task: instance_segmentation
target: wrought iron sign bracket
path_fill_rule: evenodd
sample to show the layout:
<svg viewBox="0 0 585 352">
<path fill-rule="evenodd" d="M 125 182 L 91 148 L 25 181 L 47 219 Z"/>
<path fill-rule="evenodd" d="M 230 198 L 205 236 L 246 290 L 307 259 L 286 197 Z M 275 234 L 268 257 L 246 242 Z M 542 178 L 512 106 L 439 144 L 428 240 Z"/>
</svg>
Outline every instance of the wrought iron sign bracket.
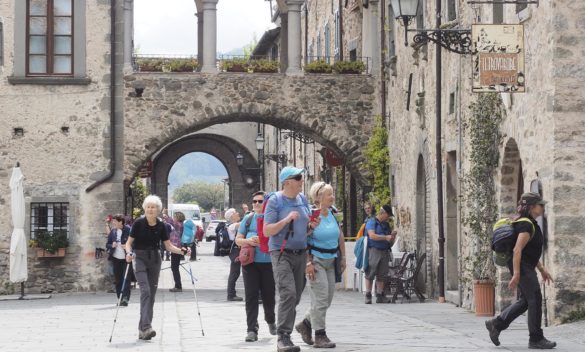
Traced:
<svg viewBox="0 0 585 352">
<path fill-rule="evenodd" d="M 308 137 L 303 134 L 299 132 L 294 131 L 290 131 L 288 132 L 283 132 L 282 135 L 285 139 L 290 138 L 297 140 L 303 143 L 310 144 L 315 142 L 312 138 Z"/>
<path fill-rule="evenodd" d="M 443 29 L 424 30 L 414 29 L 410 29 L 409 32 L 414 32 L 418 33 L 414 36 L 413 40 L 415 44 L 420 44 L 429 41 L 436 43 L 451 52 L 464 55 L 472 54 L 472 45 L 471 30 Z"/>
</svg>

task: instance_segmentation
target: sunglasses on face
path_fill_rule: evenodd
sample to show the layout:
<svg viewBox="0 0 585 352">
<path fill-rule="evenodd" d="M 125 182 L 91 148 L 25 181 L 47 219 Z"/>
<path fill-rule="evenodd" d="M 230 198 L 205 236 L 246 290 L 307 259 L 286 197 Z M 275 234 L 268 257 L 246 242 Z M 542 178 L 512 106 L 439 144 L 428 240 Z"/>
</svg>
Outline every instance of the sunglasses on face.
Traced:
<svg viewBox="0 0 585 352">
<path fill-rule="evenodd" d="M 263 200 L 261 199 L 259 200 L 253 200 L 252 203 L 255 204 L 262 204 L 263 202 Z"/>
<path fill-rule="evenodd" d="M 303 176 L 299 174 L 299 175 L 294 176 L 289 178 L 290 180 L 301 181 L 303 177 Z"/>
</svg>

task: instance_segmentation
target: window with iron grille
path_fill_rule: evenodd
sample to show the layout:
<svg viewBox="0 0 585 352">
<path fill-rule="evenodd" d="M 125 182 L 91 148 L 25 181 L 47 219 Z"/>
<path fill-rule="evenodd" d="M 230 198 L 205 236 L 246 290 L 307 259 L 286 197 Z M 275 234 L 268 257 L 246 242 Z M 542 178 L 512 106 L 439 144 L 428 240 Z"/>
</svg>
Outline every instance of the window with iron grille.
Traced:
<svg viewBox="0 0 585 352">
<path fill-rule="evenodd" d="M 69 224 L 69 213 L 68 211 L 69 203 L 31 203 L 30 222 L 30 231 L 31 239 L 34 239 L 39 232 L 48 232 L 63 231 L 68 234 Z"/>
<path fill-rule="evenodd" d="M 58 75 L 69 76 L 73 74 L 73 0 L 27 0 L 27 20 L 26 71 L 28 76 L 37 76 Z"/>
</svg>

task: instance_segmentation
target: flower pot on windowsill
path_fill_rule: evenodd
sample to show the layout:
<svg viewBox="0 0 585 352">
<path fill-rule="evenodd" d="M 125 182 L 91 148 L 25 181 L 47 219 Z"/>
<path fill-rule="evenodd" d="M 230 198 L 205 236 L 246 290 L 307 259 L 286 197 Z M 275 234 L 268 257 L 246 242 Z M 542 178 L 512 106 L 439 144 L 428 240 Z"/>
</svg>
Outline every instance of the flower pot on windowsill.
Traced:
<svg viewBox="0 0 585 352">
<path fill-rule="evenodd" d="M 495 316 L 495 283 L 491 280 L 477 280 L 473 282 L 474 297 L 474 301 L 476 316 Z"/>
<path fill-rule="evenodd" d="M 58 248 L 56 252 L 55 253 L 51 253 L 48 251 L 42 248 L 36 248 L 36 254 L 37 258 L 57 258 L 64 257 L 65 255 L 65 248 Z"/>
</svg>

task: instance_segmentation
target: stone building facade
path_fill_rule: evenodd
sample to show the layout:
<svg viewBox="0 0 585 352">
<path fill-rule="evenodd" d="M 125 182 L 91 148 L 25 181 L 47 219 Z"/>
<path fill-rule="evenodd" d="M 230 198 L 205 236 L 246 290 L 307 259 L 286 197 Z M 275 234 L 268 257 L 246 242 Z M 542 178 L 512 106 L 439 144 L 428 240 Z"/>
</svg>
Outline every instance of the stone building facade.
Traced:
<svg viewBox="0 0 585 352">
<path fill-rule="evenodd" d="M 219 73 L 215 65 L 213 37 L 216 0 L 196 0 L 203 37 L 202 70 L 207 72 L 146 74 L 132 73 L 132 0 L 75 1 L 60 16 L 74 19 L 65 37 L 73 42 L 69 49 L 38 46 L 38 38 L 28 38 L 35 45 L 27 47 L 27 1 L 13 0 L 0 3 L 0 21 L 2 25 L 2 68 L 0 72 L 0 102 L 5 129 L 0 134 L 0 201 L 0 292 L 13 292 L 17 286 L 8 282 L 8 271 L 11 226 L 8 182 L 11 168 L 19 161 L 25 177 L 26 219 L 25 231 L 28 239 L 34 238 L 36 231 L 67 230 L 70 244 L 63 258 L 37 258 L 34 249 L 29 250 L 29 278 L 25 285 L 28 292 L 94 291 L 106 287 L 105 259 L 97 256 L 96 248 L 104 246 L 104 220 L 107 214 L 117 213 L 124 209 L 130 184 L 147 163 L 167 153 L 159 165 L 161 170 L 169 167 L 171 159 L 184 152 L 213 145 L 233 175 L 233 188 L 240 191 L 233 204 L 249 195 L 248 177 L 257 182 L 258 161 L 252 131 L 247 127 L 228 143 L 219 143 L 214 126 L 236 122 L 255 127 L 256 123 L 271 124 L 285 131 L 299 131 L 344 156 L 354 177 L 364 183 L 365 175 L 358 165 L 364 160 L 360 152 L 373 121 L 369 119 L 375 106 L 375 88 L 371 76 L 304 76 L 300 68 L 300 22 L 300 0 L 278 1 L 279 8 L 288 18 L 288 25 L 299 30 L 286 37 L 282 46 L 292 55 L 284 75 Z M 241 147 L 245 157 L 244 165 L 237 167 L 234 150 Z M 32 17 L 46 17 L 47 9 L 33 8 Z M 186 146 L 185 139 L 197 139 L 193 145 Z M 26 55 L 35 66 L 27 66 Z"/>
</svg>

